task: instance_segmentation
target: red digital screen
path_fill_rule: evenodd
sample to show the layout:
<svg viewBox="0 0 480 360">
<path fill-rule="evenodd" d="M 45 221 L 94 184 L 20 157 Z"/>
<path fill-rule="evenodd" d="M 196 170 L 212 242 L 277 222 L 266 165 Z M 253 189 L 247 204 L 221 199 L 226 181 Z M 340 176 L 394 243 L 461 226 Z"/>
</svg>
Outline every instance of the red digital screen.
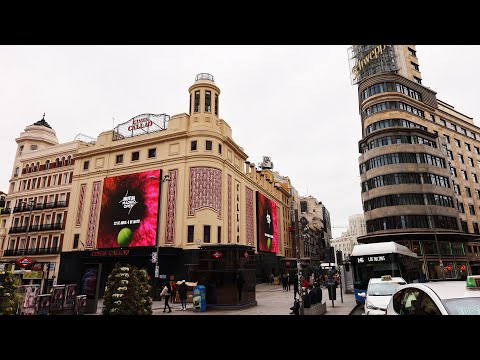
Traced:
<svg viewBox="0 0 480 360">
<path fill-rule="evenodd" d="M 159 192 L 161 180 L 161 170 L 152 170 L 143 172 L 105 178 L 103 188 L 97 243 L 97 248 L 137 247 L 142 246 L 155 246 L 157 233 L 159 198 Z"/>
<path fill-rule="evenodd" d="M 258 240 L 258 250 L 261 251 L 276 253 L 278 252 L 278 245 L 277 220 L 276 203 L 258 192 L 257 193 L 257 218 Z"/>
</svg>

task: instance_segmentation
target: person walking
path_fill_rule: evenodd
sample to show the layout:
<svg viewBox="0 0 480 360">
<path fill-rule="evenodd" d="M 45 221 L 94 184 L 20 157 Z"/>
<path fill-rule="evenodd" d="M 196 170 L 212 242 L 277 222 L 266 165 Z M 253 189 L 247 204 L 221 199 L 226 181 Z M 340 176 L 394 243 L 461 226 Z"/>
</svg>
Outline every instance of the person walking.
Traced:
<svg viewBox="0 0 480 360">
<path fill-rule="evenodd" d="M 165 303 L 163 312 L 166 312 L 166 308 L 168 307 L 169 311 L 168 311 L 170 314 L 171 310 L 171 309 L 169 305 L 169 300 L 171 293 L 171 287 L 168 281 L 167 281 L 164 286 L 160 295 L 161 299 L 163 297 L 165 301 Z"/>
<path fill-rule="evenodd" d="M 178 286 L 177 292 L 178 291 L 181 304 L 182 308 L 181 310 L 186 310 L 187 291 L 187 286 L 185 280 L 181 280 L 183 281 Z"/>
<path fill-rule="evenodd" d="M 284 274 L 282 278 L 282 281 L 283 291 L 287 291 L 288 289 L 288 279 L 286 274 Z"/>
<path fill-rule="evenodd" d="M 175 281 L 172 281 L 171 286 L 171 298 L 170 296 L 171 303 L 176 303 L 176 299 L 177 285 Z"/>
<path fill-rule="evenodd" d="M 291 280 L 290 275 L 291 274 L 287 273 L 287 291 L 290 291 L 291 285 Z"/>
<path fill-rule="evenodd" d="M 295 300 L 298 293 L 299 295 L 299 287 L 298 280 L 298 276 L 297 273 L 294 277 L 294 298 Z"/>
</svg>

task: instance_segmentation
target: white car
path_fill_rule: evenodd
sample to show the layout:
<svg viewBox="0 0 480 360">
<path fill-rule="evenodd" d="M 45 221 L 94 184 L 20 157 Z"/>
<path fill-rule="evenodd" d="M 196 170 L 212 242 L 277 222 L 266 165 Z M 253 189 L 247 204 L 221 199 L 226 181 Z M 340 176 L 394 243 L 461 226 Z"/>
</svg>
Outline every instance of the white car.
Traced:
<svg viewBox="0 0 480 360">
<path fill-rule="evenodd" d="M 402 277 L 391 277 L 390 275 L 386 275 L 379 278 L 370 278 L 366 293 L 364 292 L 358 294 L 365 298 L 365 315 L 385 315 L 385 311 L 391 298 L 392 294 L 396 291 L 398 287 L 407 283 Z"/>
<path fill-rule="evenodd" d="M 388 305 L 386 315 L 480 315 L 480 276 L 467 276 L 467 281 L 442 281 L 423 283 L 417 283 L 401 286 L 393 295 Z"/>
</svg>

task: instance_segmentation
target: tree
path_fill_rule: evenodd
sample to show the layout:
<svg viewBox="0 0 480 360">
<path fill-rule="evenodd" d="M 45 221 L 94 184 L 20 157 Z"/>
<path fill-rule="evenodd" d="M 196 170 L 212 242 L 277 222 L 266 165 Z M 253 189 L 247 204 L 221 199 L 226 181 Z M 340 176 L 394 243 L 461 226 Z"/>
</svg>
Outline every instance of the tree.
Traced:
<svg viewBox="0 0 480 360">
<path fill-rule="evenodd" d="M 17 311 L 18 303 L 21 297 L 18 291 L 18 287 L 20 286 L 20 280 L 16 277 L 11 272 L 5 271 L 0 271 L 0 315 L 15 315 Z"/>
<path fill-rule="evenodd" d="M 108 278 L 104 296 L 103 311 L 104 315 L 152 315 L 152 300 L 149 296 L 150 285 L 148 285 L 147 272 L 143 269 L 138 269 L 129 265 L 123 266 L 117 263 Z"/>
</svg>

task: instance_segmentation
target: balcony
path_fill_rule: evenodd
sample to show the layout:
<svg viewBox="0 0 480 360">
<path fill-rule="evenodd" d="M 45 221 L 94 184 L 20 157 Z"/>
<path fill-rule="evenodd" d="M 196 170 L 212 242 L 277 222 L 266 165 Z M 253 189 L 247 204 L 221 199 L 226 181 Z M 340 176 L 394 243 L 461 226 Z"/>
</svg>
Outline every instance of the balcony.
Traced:
<svg viewBox="0 0 480 360">
<path fill-rule="evenodd" d="M 46 231 L 57 230 L 61 230 L 65 227 L 63 227 L 63 223 L 53 223 L 55 224 L 50 224 L 34 225 L 30 226 L 29 231 L 30 232 Z M 9 231 L 9 234 L 25 233 L 27 232 L 27 226 L 17 226 L 15 227 L 11 227 Z"/>
<path fill-rule="evenodd" d="M 3 208 L 1 209 L 0 210 L 0 215 L 5 214 L 10 214 L 11 212 L 11 208 Z"/>
<path fill-rule="evenodd" d="M 12 256 L 31 255 L 41 255 L 56 254 L 60 253 L 60 248 L 58 247 L 51 247 L 49 248 L 43 248 L 29 249 L 5 250 L 4 252 L 4 256 Z"/>
<path fill-rule="evenodd" d="M 44 204 L 42 203 L 37 203 L 33 206 L 33 210 L 52 209 L 54 208 L 67 207 L 68 205 L 66 201 L 58 201 L 54 202 L 49 202 Z M 23 212 L 28 211 L 30 211 L 30 207 L 22 205 L 23 206 L 17 206 L 13 208 L 13 213 Z M 10 213 L 10 208 L 5 208 L 0 214 L 6 213 Z"/>
</svg>

